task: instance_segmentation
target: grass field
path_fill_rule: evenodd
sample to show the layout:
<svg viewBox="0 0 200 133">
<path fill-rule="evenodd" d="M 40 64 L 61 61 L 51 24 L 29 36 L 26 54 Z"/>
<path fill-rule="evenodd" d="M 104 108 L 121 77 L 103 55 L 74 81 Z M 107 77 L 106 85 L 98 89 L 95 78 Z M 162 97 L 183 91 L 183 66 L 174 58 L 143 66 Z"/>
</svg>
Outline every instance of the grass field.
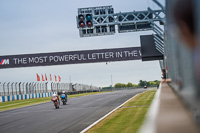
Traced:
<svg viewBox="0 0 200 133">
<path fill-rule="evenodd" d="M 2 111 L 18 108 L 28 106 L 42 103 L 49 102 L 51 101 L 51 97 L 47 97 L 43 98 L 38 98 L 23 100 L 14 101 L 4 102 L 0 103 L 0 111 Z M 85 93 L 72 95 L 68 95 L 68 98 L 77 97 L 88 95 L 103 93 L 106 93 L 104 92 L 92 92 L 88 93 Z"/>
<path fill-rule="evenodd" d="M 151 103 L 156 92 L 156 90 L 151 90 L 140 94 L 134 98 L 130 101 L 120 108 L 103 120 L 86 132 L 89 133 L 137 133 L 143 123 L 147 111 Z"/>
</svg>

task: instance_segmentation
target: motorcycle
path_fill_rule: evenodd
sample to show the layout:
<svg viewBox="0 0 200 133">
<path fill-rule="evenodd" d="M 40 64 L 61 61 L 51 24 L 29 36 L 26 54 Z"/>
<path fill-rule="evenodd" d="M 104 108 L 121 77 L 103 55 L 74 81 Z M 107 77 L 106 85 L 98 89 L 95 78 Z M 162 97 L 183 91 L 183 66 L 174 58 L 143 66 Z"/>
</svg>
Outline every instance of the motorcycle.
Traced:
<svg viewBox="0 0 200 133">
<path fill-rule="evenodd" d="M 67 99 L 66 95 L 64 94 L 61 95 L 61 100 L 63 103 L 63 105 L 66 105 Z"/>
<path fill-rule="evenodd" d="M 54 97 L 53 96 L 51 100 L 53 101 L 53 102 L 56 109 L 60 108 L 59 107 L 59 103 L 60 105 L 59 100 L 57 96 Z"/>
</svg>

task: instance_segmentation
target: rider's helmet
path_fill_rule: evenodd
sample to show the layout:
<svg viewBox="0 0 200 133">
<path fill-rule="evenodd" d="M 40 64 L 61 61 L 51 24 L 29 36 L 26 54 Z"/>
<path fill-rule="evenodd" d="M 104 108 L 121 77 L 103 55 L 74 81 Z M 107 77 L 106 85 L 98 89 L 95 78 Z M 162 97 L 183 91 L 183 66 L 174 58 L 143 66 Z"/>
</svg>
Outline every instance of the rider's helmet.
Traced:
<svg viewBox="0 0 200 133">
<path fill-rule="evenodd" d="M 58 94 L 53 94 L 52 97 L 56 97 L 57 95 Z"/>
<path fill-rule="evenodd" d="M 62 91 L 63 94 L 65 94 L 65 91 Z"/>
</svg>

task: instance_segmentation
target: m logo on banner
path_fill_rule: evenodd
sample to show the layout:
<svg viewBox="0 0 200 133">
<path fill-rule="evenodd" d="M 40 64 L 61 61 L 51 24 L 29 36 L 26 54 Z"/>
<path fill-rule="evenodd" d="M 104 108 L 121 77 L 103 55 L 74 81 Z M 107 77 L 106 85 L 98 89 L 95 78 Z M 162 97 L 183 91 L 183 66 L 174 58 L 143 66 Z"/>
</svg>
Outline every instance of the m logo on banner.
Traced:
<svg viewBox="0 0 200 133">
<path fill-rule="evenodd" d="M 9 64 L 9 59 L 1 59 L 0 61 L 0 65 L 4 65 Z"/>
</svg>

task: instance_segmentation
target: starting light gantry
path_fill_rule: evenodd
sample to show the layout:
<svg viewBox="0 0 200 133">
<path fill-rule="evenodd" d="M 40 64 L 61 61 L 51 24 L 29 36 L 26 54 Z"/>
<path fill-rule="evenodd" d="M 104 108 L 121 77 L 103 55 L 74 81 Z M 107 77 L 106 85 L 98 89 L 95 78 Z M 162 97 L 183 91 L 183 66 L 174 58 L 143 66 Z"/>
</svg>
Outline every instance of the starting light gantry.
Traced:
<svg viewBox="0 0 200 133">
<path fill-rule="evenodd" d="M 77 27 L 79 30 L 80 37 L 103 36 L 101 35 L 112 35 L 116 33 L 116 25 L 119 33 L 130 32 L 140 31 L 153 30 L 155 25 L 154 21 L 158 21 L 162 24 L 163 22 L 164 24 L 163 19 L 160 15 L 161 13 L 165 13 L 165 9 L 157 10 L 153 10 L 149 8 L 145 11 L 139 11 L 114 13 L 114 10 L 112 6 L 100 6 L 98 7 L 79 8 L 78 10 L 77 23 Z"/>
<path fill-rule="evenodd" d="M 164 30 L 160 27 L 156 21 L 160 23 L 160 25 L 164 25 L 165 21 L 165 7 L 156 0 L 151 0 L 154 2 L 162 9 L 158 10 L 152 10 L 152 9 L 148 7 L 148 9 L 144 11 L 138 11 L 126 12 L 114 13 L 114 10 L 112 6 L 104 6 L 94 7 L 82 8 L 78 8 L 77 25 L 78 30 L 79 28 L 79 33 L 80 37 L 90 37 L 95 36 L 112 35 L 116 33 L 117 30 L 119 34 L 120 33 L 131 32 L 144 31 L 151 30 L 156 34 L 153 34 L 155 44 L 155 48 L 162 54 L 164 55 Z"/>
</svg>

